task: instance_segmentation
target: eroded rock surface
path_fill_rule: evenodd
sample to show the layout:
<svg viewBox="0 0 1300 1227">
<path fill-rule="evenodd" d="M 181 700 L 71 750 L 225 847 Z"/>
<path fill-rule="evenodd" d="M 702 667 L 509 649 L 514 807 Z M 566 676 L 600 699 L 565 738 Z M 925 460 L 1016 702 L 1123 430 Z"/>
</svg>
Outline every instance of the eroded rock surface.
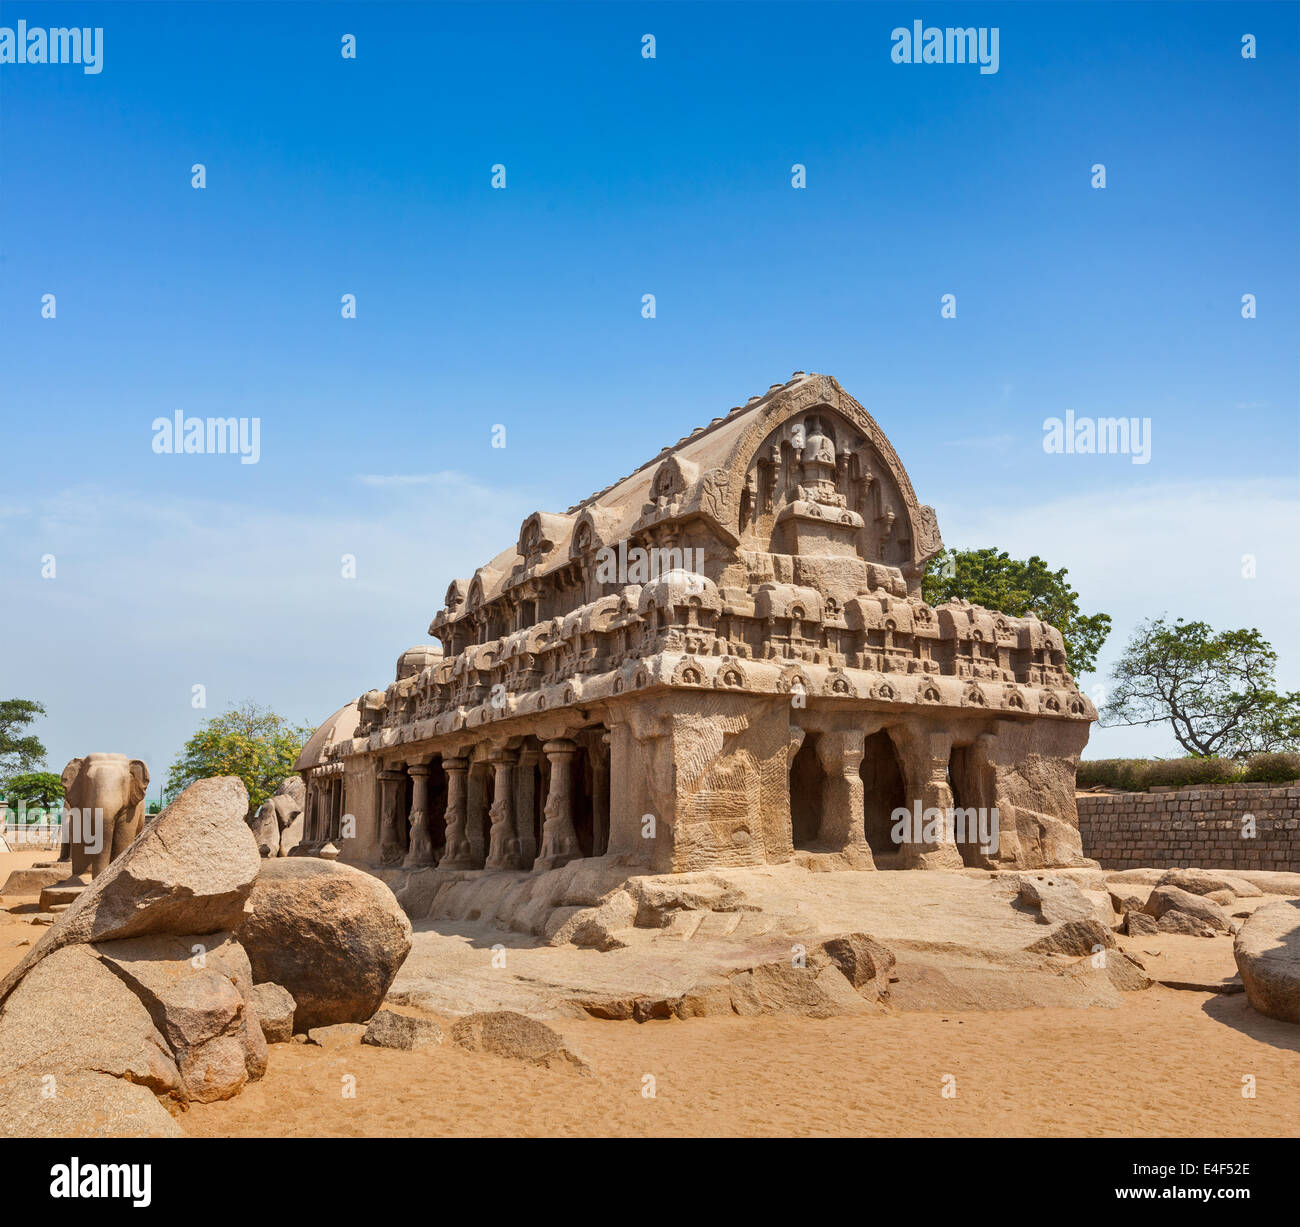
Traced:
<svg viewBox="0 0 1300 1227">
<path fill-rule="evenodd" d="M 295 1025 L 300 1032 L 338 1023 L 365 1023 L 375 1014 L 411 947 L 411 924 L 389 889 L 379 879 L 349 866 L 303 857 L 260 860 L 261 870 L 251 895 L 250 911 L 236 933 L 250 960 L 254 981 L 279 983 L 291 993 L 296 1004 Z"/>
<path fill-rule="evenodd" d="M 1300 1024 L 1300 901 L 1282 901 L 1262 906 L 1244 922 L 1234 941 L 1234 956 L 1250 1003 L 1260 1013 L 1282 1021 Z"/>
</svg>

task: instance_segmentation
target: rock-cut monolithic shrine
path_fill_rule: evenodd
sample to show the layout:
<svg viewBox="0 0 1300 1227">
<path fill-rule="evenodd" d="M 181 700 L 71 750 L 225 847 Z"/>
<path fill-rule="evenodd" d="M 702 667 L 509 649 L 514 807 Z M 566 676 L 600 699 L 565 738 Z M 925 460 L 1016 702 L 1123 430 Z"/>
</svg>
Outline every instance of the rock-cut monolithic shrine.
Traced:
<svg viewBox="0 0 1300 1227">
<path fill-rule="evenodd" d="M 514 543 L 468 578 L 453 580 L 428 632 L 438 640 L 402 653 L 392 685 L 367 692 L 332 716 L 309 741 L 296 765 L 306 784 L 305 855 L 334 843 L 343 860 L 379 871 L 543 871 L 591 856 L 647 874 L 801 861 L 830 869 L 1083 866 L 1074 795 L 1075 769 L 1097 712 L 1068 673 L 1061 634 L 1047 624 L 959 602 L 932 607 L 920 595 L 926 562 L 943 548 L 933 508 L 919 503 L 896 452 L 872 417 L 830 376 L 799 374 L 679 440 L 630 475 L 563 512 L 531 514 Z M 895 825 L 896 810 L 998 810 L 996 848 L 949 822 L 940 832 Z"/>
</svg>

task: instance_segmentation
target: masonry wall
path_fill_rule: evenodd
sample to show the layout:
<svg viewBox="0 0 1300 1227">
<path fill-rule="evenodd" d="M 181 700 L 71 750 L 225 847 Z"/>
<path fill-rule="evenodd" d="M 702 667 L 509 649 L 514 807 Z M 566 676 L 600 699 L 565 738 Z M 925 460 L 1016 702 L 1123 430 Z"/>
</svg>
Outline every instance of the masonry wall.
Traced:
<svg viewBox="0 0 1300 1227">
<path fill-rule="evenodd" d="M 1300 785 L 1275 786 L 1248 784 L 1139 793 L 1087 794 L 1076 798 L 1084 855 L 1097 859 L 1105 869 L 1198 867 L 1220 869 L 1254 869 L 1300 871 Z M 1248 813 L 1255 818 L 1256 838 L 1242 838 L 1243 820 Z"/>
</svg>

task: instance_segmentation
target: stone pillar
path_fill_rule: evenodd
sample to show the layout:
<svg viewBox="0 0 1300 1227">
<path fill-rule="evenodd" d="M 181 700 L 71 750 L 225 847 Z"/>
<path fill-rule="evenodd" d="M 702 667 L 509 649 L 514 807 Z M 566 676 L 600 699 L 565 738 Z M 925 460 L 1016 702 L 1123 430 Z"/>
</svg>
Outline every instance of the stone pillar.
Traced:
<svg viewBox="0 0 1300 1227">
<path fill-rule="evenodd" d="M 520 868 L 520 842 L 516 834 L 514 814 L 514 768 L 516 756 L 513 751 L 503 750 L 494 754 L 490 760 L 495 772 L 493 798 L 490 810 L 490 839 L 485 868 L 492 870 L 516 870 Z"/>
<path fill-rule="evenodd" d="M 535 870 L 546 870 L 559 867 L 581 856 L 573 821 L 573 759 L 578 747 L 571 739 L 562 738 L 545 742 L 544 749 L 551 767 L 550 786 L 545 806 L 541 848 L 534 866 Z"/>
<path fill-rule="evenodd" d="M 900 845 L 901 863 L 905 868 L 939 869 L 963 869 L 963 861 L 954 839 L 950 817 L 953 799 L 947 776 L 952 740 L 951 734 L 906 729 L 898 732 L 895 743 L 899 748 L 906 786 L 906 798 L 915 826 L 916 804 L 919 799 L 922 831 L 912 831 L 916 838 Z M 922 838 L 930 824 L 936 828 L 933 839 Z M 942 821 L 930 822 L 937 815 Z"/>
<path fill-rule="evenodd" d="M 384 864 L 396 864 L 402 860 L 402 850 L 398 828 L 398 789 L 404 781 L 405 775 L 401 770 L 387 769 L 379 773 L 381 788 L 381 803 L 379 849 L 379 861 Z"/>
<path fill-rule="evenodd" d="M 468 759 L 461 757 L 445 757 L 442 762 L 443 768 L 447 775 L 448 794 L 445 815 L 445 837 L 444 856 L 438 867 L 448 869 L 473 869 L 475 865 L 466 831 L 467 813 L 467 774 L 469 766 Z"/>
<path fill-rule="evenodd" d="M 593 813 L 593 856 L 603 856 L 608 849 L 610 812 L 610 788 L 609 733 L 601 733 L 594 741 L 592 755 Z"/>
<path fill-rule="evenodd" d="M 410 823 L 409 849 L 404 862 L 406 867 L 421 867 L 434 865 L 433 845 L 430 827 L 429 802 L 429 778 L 433 767 L 427 764 L 418 764 L 407 767 L 413 781 L 413 796 Z"/>
<path fill-rule="evenodd" d="M 486 790 L 487 768 L 485 764 L 472 762 L 467 777 L 467 805 L 466 830 L 474 866 L 479 868 L 483 866 L 486 854 L 484 829 L 487 812 Z"/>
<path fill-rule="evenodd" d="M 864 830 L 864 791 L 860 770 L 864 752 L 865 732 L 860 728 L 851 729 L 822 732 L 817 739 L 816 751 L 825 777 L 822 789 L 818 842 L 833 851 L 851 853 L 855 864 L 865 868 L 875 868 Z"/>
<path fill-rule="evenodd" d="M 306 791 L 304 826 L 302 842 L 308 843 L 316 839 L 316 828 L 319 810 L 318 788 L 314 780 L 309 780 Z M 67 828 L 65 823 L 65 834 Z"/>
<path fill-rule="evenodd" d="M 534 826 L 534 817 L 536 801 L 536 769 L 540 754 L 539 749 L 525 748 L 519 752 L 518 767 L 515 773 L 515 831 L 518 839 L 521 867 L 529 867 L 537 856 L 537 844 Z"/>
</svg>

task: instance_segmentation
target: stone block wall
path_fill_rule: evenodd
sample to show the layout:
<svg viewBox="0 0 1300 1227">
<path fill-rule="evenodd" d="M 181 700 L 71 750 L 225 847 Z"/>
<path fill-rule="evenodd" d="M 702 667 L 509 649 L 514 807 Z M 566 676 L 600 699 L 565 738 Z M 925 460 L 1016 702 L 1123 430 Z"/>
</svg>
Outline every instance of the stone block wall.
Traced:
<svg viewBox="0 0 1300 1227">
<path fill-rule="evenodd" d="M 1252 869 L 1300 871 L 1300 785 L 1239 784 L 1178 789 L 1154 789 L 1149 793 L 1080 794 L 1076 800 L 1084 854 L 1098 860 L 1104 869 L 1199 867 L 1217 869 Z M 1255 838 L 1243 838 L 1244 817 L 1254 815 Z"/>
</svg>

